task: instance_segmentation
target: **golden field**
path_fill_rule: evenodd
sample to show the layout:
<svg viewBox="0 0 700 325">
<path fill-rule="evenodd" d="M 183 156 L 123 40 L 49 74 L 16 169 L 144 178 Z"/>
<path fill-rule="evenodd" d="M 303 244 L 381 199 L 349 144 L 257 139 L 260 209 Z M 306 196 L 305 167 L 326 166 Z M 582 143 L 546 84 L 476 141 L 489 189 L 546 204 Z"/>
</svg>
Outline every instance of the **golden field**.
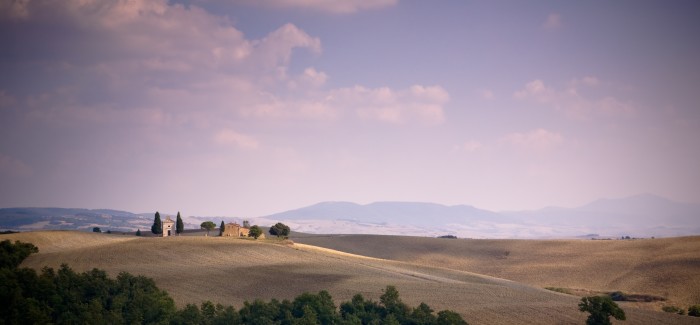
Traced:
<svg viewBox="0 0 700 325">
<path fill-rule="evenodd" d="M 437 265 L 451 269 L 472 272 L 507 279 L 540 287 L 555 287 L 596 291 L 621 291 L 627 293 L 648 294 L 667 298 L 667 303 L 682 306 L 700 303 L 700 237 L 686 237 L 626 240 L 521 240 L 453 239 L 368 235 L 346 235 L 308 236 L 300 235 L 295 241 L 334 249 L 351 253 L 424 265 Z"/>
<path fill-rule="evenodd" d="M 640 245 L 633 242 L 600 242 L 566 241 L 479 241 L 479 248 L 473 241 L 387 236 L 337 236 L 300 238 L 295 240 L 307 242 L 317 241 L 322 248 L 301 244 L 283 244 L 273 241 L 255 241 L 235 238 L 194 236 L 154 238 L 61 231 L 47 231 L 5 235 L 0 238 L 34 243 L 41 251 L 25 260 L 24 266 L 40 269 L 44 266 L 58 267 L 62 263 L 67 263 L 78 272 L 99 267 L 114 276 L 123 271 L 152 277 L 159 287 L 167 290 L 179 305 L 207 300 L 240 307 L 245 300 L 264 299 L 290 299 L 304 292 L 329 291 L 337 303 L 348 300 L 357 292 L 376 301 L 386 285 L 395 285 L 406 303 L 414 306 L 423 301 L 436 310 L 449 309 L 457 311 L 471 324 L 583 324 L 587 315 L 576 310 L 579 297 L 544 290 L 538 281 L 560 281 L 558 286 L 588 288 L 584 273 L 573 270 L 567 262 L 577 256 L 589 256 L 583 265 L 593 264 L 597 257 L 603 264 L 615 261 L 614 255 L 623 260 L 610 269 L 620 272 L 625 265 L 630 266 L 626 273 L 634 280 L 612 279 L 610 283 L 641 286 L 648 277 L 634 275 L 647 269 L 636 266 L 660 262 L 675 257 L 677 263 L 672 265 L 691 277 L 692 271 L 682 267 L 686 256 L 677 251 L 676 242 L 687 241 L 697 244 L 698 240 L 678 239 L 648 241 L 669 244 L 659 254 L 659 259 L 632 262 L 636 255 L 619 253 L 620 245 Z M 627 314 L 629 324 L 697 324 L 700 319 L 637 308 L 630 304 L 621 304 Z M 693 299 L 693 293 L 679 294 L 676 299 Z M 589 249 L 581 252 L 567 252 L 566 249 Z M 514 282 L 514 275 L 518 275 L 523 278 Z M 570 282 L 566 282 L 567 271 L 571 276 Z M 559 252 L 547 260 L 544 256 Z M 327 248 L 337 248 L 345 253 Z"/>
</svg>

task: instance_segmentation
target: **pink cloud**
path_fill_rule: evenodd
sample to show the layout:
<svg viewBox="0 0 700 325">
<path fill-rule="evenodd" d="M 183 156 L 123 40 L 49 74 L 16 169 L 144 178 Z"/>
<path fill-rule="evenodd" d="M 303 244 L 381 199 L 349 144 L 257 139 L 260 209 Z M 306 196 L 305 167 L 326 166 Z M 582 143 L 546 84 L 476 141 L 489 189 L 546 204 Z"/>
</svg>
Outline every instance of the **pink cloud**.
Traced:
<svg viewBox="0 0 700 325">
<path fill-rule="evenodd" d="M 562 18 L 560 14 L 556 13 L 550 13 L 544 23 L 542 24 L 543 28 L 548 29 L 556 29 L 561 27 L 562 25 Z"/>
<path fill-rule="evenodd" d="M 0 174 L 10 177 L 31 177 L 34 173 L 33 169 L 28 165 L 20 160 L 14 158 L 6 155 L 0 154 Z"/>
<path fill-rule="evenodd" d="M 558 147 L 564 143 L 564 138 L 561 134 L 540 128 L 524 133 L 512 133 L 505 136 L 502 140 L 506 143 L 522 149 L 528 150 L 545 151 Z"/>
<path fill-rule="evenodd" d="M 359 11 L 380 9 L 398 4 L 399 0 L 240 0 L 236 1 L 246 4 L 278 9 L 294 8 L 301 9 L 306 9 L 320 12 L 324 12 L 336 14 L 351 14 Z"/>
<path fill-rule="evenodd" d="M 560 90 L 547 86 L 543 81 L 538 79 L 528 82 L 523 89 L 517 91 L 513 93 L 514 98 L 524 101 L 530 101 L 552 107 L 557 110 L 563 112 L 568 116 L 575 119 L 590 119 L 596 117 L 601 117 L 628 116 L 633 115 L 636 111 L 632 103 L 619 99 L 612 95 L 607 95 L 600 97 L 596 97 L 592 95 L 583 95 L 587 89 L 597 88 L 598 92 L 612 92 L 605 84 L 595 77 L 588 76 L 581 79 L 575 79 L 571 81 L 566 89 Z"/>
<path fill-rule="evenodd" d="M 349 111 L 355 111 L 360 118 L 371 119 L 394 124 L 414 123 L 428 125 L 436 125 L 444 122 L 444 111 L 443 107 L 449 100 L 449 94 L 441 86 L 429 86 L 415 85 L 407 89 L 397 91 L 387 87 L 373 88 L 366 88 L 362 86 L 357 86 L 350 88 L 341 88 L 330 91 L 328 98 L 332 105 L 340 106 Z"/>
<path fill-rule="evenodd" d="M 223 145 L 233 145 L 240 148 L 249 149 L 256 149 L 259 147 L 259 143 L 256 139 L 252 137 L 235 131 L 231 129 L 222 129 L 215 135 L 214 139 L 216 143 Z"/>
</svg>

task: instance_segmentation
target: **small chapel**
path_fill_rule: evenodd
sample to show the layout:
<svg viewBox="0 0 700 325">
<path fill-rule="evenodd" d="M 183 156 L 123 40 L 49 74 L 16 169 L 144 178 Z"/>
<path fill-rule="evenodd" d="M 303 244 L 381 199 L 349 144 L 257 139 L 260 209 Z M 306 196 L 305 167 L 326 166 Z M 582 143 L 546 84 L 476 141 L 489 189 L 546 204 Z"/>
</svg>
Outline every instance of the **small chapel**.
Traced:
<svg viewBox="0 0 700 325">
<path fill-rule="evenodd" d="M 162 237 L 165 237 L 172 236 L 175 231 L 175 221 L 174 221 L 169 217 L 171 216 L 166 216 L 166 219 L 162 221 Z"/>
</svg>

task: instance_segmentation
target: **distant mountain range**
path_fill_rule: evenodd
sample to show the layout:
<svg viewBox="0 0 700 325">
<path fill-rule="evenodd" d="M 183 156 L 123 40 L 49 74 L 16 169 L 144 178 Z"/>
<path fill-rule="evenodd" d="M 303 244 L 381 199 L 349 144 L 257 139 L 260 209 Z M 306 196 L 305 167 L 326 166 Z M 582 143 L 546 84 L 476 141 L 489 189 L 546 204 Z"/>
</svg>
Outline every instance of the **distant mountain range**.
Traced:
<svg viewBox="0 0 700 325">
<path fill-rule="evenodd" d="M 676 202 L 654 195 L 644 194 L 621 199 L 602 199 L 577 208 L 562 208 L 552 207 L 531 211 L 492 212 L 465 205 L 448 206 L 431 203 L 399 202 L 380 202 L 363 205 L 347 202 L 324 202 L 307 207 L 266 216 L 265 219 L 286 221 L 298 231 L 316 233 L 391 233 L 407 235 L 429 235 L 452 234 L 462 237 L 521 238 L 601 237 L 635 236 L 639 237 L 696 235 L 700 234 L 700 205 Z"/>
<path fill-rule="evenodd" d="M 452 235 L 475 238 L 552 238 L 575 237 L 661 237 L 691 235 L 700 235 L 700 205 L 676 202 L 657 196 L 645 194 L 621 199 L 602 199 L 577 208 L 562 208 L 552 207 L 531 211 L 492 212 L 467 205 L 448 206 L 432 203 L 404 202 L 378 202 L 364 205 L 348 202 L 324 202 L 306 207 L 257 218 L 250 218 L 251 223 L 263 226 L 281 221 L 291 226 L 293 230 L 307 233 L 350 234 L 363 233 L 425 236 Z M 27 208 L 0 208 L 0 229 L 10 230 L 73 229 L 90 231 L 94 226 L 105 230 L 122 231 L 149 230 L 153 220 L 153 213 L 139 214 L 116 210 L 99 209 Z M 241 221 L 230 217 L 183 216 L 186 228 L 198 228 L 201 221 L 210 220 Z M 161 214 L 163 218 L 169 214 Z"/>
</svg>

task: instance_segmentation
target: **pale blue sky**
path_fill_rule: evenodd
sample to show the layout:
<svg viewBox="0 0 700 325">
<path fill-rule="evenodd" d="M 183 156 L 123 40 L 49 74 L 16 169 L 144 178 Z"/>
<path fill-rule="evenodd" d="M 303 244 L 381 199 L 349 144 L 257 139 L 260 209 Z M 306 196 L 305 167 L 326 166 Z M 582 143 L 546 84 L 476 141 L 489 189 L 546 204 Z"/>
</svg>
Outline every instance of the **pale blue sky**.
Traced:
<svg viewBox="0 0 700 325">
<path fill-rule="evenodd" d="M 681 201 L 700 203 L 700 41 L 700 4 L 695 1 L 538 2 L 353 0 L 343 1 L 299 0 L 265 1 L 240 0 L 162 1 L 0 1 L 0 184 L 0 206 L 50 206 L 124 209 L 135 212 L 180 211 L 188 215 L 259 216 L 329 200 L 365 203 L 390 200 L 464 204 L 495 210 L 533 209 L 551 205 L 576 206 L 597 199 L 652 193 Z"/>
</svg>

